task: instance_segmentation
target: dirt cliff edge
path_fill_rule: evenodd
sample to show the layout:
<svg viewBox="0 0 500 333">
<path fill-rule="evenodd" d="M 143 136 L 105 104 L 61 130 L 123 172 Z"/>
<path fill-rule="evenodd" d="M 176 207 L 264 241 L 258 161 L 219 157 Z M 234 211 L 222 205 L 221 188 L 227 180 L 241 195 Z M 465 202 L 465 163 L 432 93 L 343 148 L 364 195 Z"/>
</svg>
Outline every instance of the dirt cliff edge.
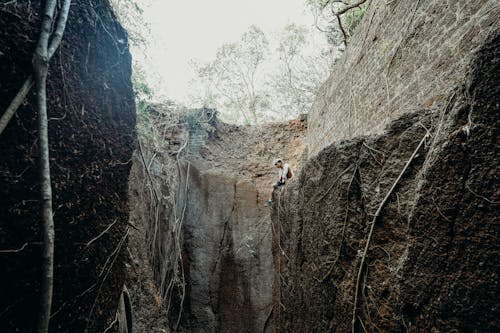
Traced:
<svg viewBox="0 0 500 333">
<path fill-rule="evenodd" d="M 274 307 L 278 331 L 285 332 L 465 332 L 496 332 L 500 327 L 500 309 L 497 301 L 500 296 L 498 273 L 500 269 L 498 213 L 499 209 L 499 112 L 498 97 L 500 93 L 500 39 L 498 31 L 494 31 L 474 56 L 465 83 L 449 93 L 443 102 L 433 108 L 406 115 L 392 122 L 383 135 L 351 139 L 328 146 L 307 162 L 296 185 L 276 194 L 281 204 L 273 210 L 275 277 Z"/>
</svg>

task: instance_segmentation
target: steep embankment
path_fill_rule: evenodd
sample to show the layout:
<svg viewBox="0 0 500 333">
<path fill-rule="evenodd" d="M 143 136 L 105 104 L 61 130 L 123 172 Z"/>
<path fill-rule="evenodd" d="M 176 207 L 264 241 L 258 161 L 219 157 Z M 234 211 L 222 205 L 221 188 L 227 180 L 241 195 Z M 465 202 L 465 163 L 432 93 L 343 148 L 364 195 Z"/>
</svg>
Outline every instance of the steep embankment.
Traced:
<svg viewBox="0 0 500 333">
<path fill-rule="evenodd" d="M 345 52 L 344 57 L 340 59 L 309 114 L 309 134 L 307 139 L 309 154 L 313 156 L 333 142 L 362 135 L 381 133 L 389 122 L 406 113 L 441 105 L 446 102 L 451 89 L 464 84 L 469 66 L 475 53 L 483 44 L 488 35 L 499 26 L 500 9 L 497 0 L 444 0 L 440 1 L 428 0 L 400 1 L 372 0 L 363 19 Z"/>
<path fill-rule="evenodd" d="M 372 5 L 360 34 L 352 44 L 373 43 L 389 31 L 404 31 L 400 45 L 380 68 L 369 65 L 378 63 L 381 57 L 368 47 L 358 59 L 351 48 L 335 73 L 355 72 L 348 80 L 332 77 L 319 101 L 324 106 L 312 110 L 312 126 L 307 136 L 311 155 L 296 184 L 276 194 L 281 204 L 273 212 L 275 259 L 275 306 L 276 324 L 280 331 L 295 332 L 495 332 L 500 329 L 498 300 L 500 293 L 498 274 L 500 270 L 498 214 L 499 210 L 499 149 L 500 42 L 498 23 L 490 20 L 498 10 L 490 1 L 471 2 L 457 1 L 442 8 L 441 2 L 415 1 L 416 14 L 396 15 L 408 2 L 392 3 L 394 11 Z M 458 63 L 439 57 L 429 60 L 432 65 L 409 71 L 405 68 L 428 57 L 418 42 L 422 37 L 413 25 L 426 22 L 427 39 L 434 41 L 443 30 L 449 39 L 428 52 L 446 53 L 453 44 L 462 60 Z M 380 80 L 363 94 L 354 94 L 363 108 L 356 118 L 340 117 L 339 110 L 353 111 L 355 107 L 345 89 L 363 86 L 363 76 L 384 77 L 409 86 L 400 91 Z M 471 16 L 443 14 L 443 20 L 448 17 L 465 23 L 459 27 L 434 21 L 439 12 L 459 7 Z M 375 22 L 377 15 L 391 23 L 399 17 L 410 18 L 408 22 L 394 26 Z M 397 114 L 404 114 L 382 131 L 380 127 Z M 366 130 L 380 135 L 351 138 Z M 327 133 L 329 124 L 336 124 L 338 131 Z M 428 103 L 422 102 L 436 94 L 443 94 Z M 351 139 L 330 144 L 340 136 Z M 389 96 L 381 102 L 375 96 Z M 317 126 L 325 118 L 324 126 Z"/>
<path fill-rule="evenodd" d="M 130 284 L 132 298 L 148 306 L 156 298 L 159 302 L 159 312 L 168 311 L 169 326 L 184 332 L 244 332 L 271 331 L 274 326 L 270 314 L 272 307 L 273 260 L 271 251 L 272 235 L 269 208 L 262 207 L 277 176 L 271 162 L 273 156 L 283 156 L 295 166 L 302 156 L 306 122 L 297 120 L 284 124 L 272 124 L 259 127 L 235 126 L 220 123 L 210 109 L 175 120 L 162 116 L 154 121 L 162 122 L 164 146 L 156 150 L 150 141 L 143 150 L 144 161 L 136 159 L 131 183 L 133 210 L 132 221 L 140 230 L 132 232 L 132 239 L 147 229 L 145 240 L 150 244 L 150 254 L 142 254 L 142 261 L 137 253 L 134 259 L 152 266 L 155 275 L 145 279 L 139 276 L 141 263 L 131 270 L 133 279 Z M 135 326 L 155 325 L 150 318 L 157 315 L 153 311 L 136 314 Z M 156 201 L 151 189 L 157 192 L 161 200 Z M 147 290 L 152 281 L 156 291 Z M 147 181 L 141 180 L 141 174 L 151 178 Z M 167 309 L 161 308 L 162 297 Z"/>
<path fill-rule="evenodd" d="M 73 1 L 63 41 L 51 62 L 48 80 L 48 100 L 49 134 L 55 229 L 55 256 L 54 295 L 50 328 L 54 332 L 102 332 L 114 319 L 124 279 L 123 252 L 126 240 L 128 216 L 127 197 L 127 182 L 134 142 L 135 112 L 130 76 L 131 66 L 126 34 L 114 16 L 107 1 L 92 0 L 88 1 Z M 32 332 L 36 323 L 40 299 L 39 284 L 41 272 L 42 226 L 39 210 L 37 118 L 36 104 L 33 91 L 0 137 L 0 250 L 18 250 L 0 253 L 2 271 L 0 287 L 0 332 Z M 31 58 L 40 30 L 40 1 L 11 1 L 0 5 L 0 113 L 4 111 L 32 70 Z"/>
</svg>

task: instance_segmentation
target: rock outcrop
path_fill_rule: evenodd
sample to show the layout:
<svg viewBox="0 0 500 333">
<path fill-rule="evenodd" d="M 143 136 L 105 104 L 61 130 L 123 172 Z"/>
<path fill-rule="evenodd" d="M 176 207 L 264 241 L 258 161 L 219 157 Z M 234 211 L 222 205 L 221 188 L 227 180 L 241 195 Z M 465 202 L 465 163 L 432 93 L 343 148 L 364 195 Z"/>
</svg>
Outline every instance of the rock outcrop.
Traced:
<svg viewBox="0 0 500 333">
<path fill-rule="evenodd" d="M 309 155 L 313 156 L 333 142 L 368 134 L 380 134 L 389 122 L 402 115 L 445 103 L 451 90 L 465 82 L 466 74 L 475 53 L 480 49 L 488 35 L 499 26 L 500 9 L 496 0 L 450 0 L 436 1 L 430 0 L 398 1 L 372 0 L 343 57 L 338 60 L 334 70 L 324 86 L 309 114 L 309 134 L 307 139 Z"/>
<path fill-rule="evenodd" d="M 500 37 L 497 22 L 490 21 L 492 13 L 498 13 L 498 7 L 487 1 L 457 1 L 446 8 L 470 9 L 471 30 L 459 44 L 468 51 L 474 45 L 474 52 L 463 54 L 464 59 L 457 63 L 443 60 L 444 69 L 433 68 L 433 76 L 424 81 L 428 87 L 415 86 L 412 90 L 389 90 L 392 97 L 381 104 L 364 102 L 362 119 L 376 119 L 356 126 L 356 131 L 347 134 L 341 122 L 333 137 L 345 134 L 349 139 L 330 144 L 332 136 L 325 137 L 316 124 L 327 116 L 334 125 L 341 119 L 336 110 L 350 109 L 344 89 L 334 90 L 341 83 L 348 88 L 352 82 L 333 78 L 326 84 L 325 114 L 313 111 L 314 120 L 307 137 L 313 151 L 295 185 L 277 193 L 281 203 L 273 212 L 275 272 L 275 309 L 277 332 L 497 332 L 500 328 L 499 287 L 500 253 L 498 228 L 500 157 L 499 141 Z M 400 112 L 404 115 L 392 121 L 380 135 L 351 137 L 366 129 L 373 134 L 386 119 L 384 112 L 399 105 L 422 108 L 408 114 L 406 107 L 390 113 L 389 119 Z M 408 38 L 391 58 L 401 63 L 401 55 L 420 54 L 419 32 L 414 30 L 415 40 Z M 352 79 L 381 75 L 385 71 L 358 63 Z M 417 78 L 425 67 L 412 73 L 392 67 L 392 76 L 403 81 L 405 74 Z M 442 2 L 414 1 L 413 7 L 439 8 Z M 424 106 L 424 97 L 432 97 L 431 91 L 445 95 Z M 452 39 L 462 35 L 464 30 L 446 26 Z M 430 26 L 435 13 L 426 11 L 414 17 L 426 17 Z M 384 93 L 384 81 L 378 80 L 378 87 L 373 89 L 381 97 Z M 347 52 L 346 64 L 358 62 L 351 50 Z M 362 59 L 368 65 L 378 57 L 366 53 Z M 374 41 L 369 36 L 357 35 L 357 43 Z M 404 28 L 407 25 L 389 26 L 379 32 Z M 411 2 L 394 2 L 390 6 L 409 6 Z M 430 41 L 444 36 L 432 33 L 426 36 Z M 448 40 L 442 47 L 456 44 L 457 40 Z M 433 31 L 445 28 L 422 26 Z M 463 48 L 457 48 L 458 56 L 462 57 Z M 365 20 L 371 22 L 372 11 Z M 387 10 L 382 16 L 392 17 Z M 439 48 L 428 52 L 442 52 Z M 405 65 L 413 64 L 407 59 Z"/>
<path fill-rule="evenodd" d="M 62 45 L 51 63 L 48 85 L 49 134 L 56 234 L 54 292 L 51 332 L 281 332 L 491 332 L 500 331 L 499 284 L 499 165 L 500 27 L 498 21 L 500 10 L 496 0 L 458 1 L 371 1 L 363 21 L 312 108 L 306 148 L 306 119 L 257 127 L 228 125 L 219 121 L 213 109 L 179 114 L 152 109 L 135 153 L 135 117 L 126 34 L 117 22 L 107 0 L 74 0 Z M 41 241 L 37 165 L 36 113 L 33 92 L 0 137 L 0 264 L 3 268 L 0 289 L 0 332 L 32 332 L 38 315 Z M 4 110 L 31 71 L 31 57 L 39 32 L 41 0 L 8 2 L 0 6 L 0 110 Z M 291 162 L 295 175 L 285 188 L 275 191 L 273 209 L 262 207 L 277 176 L 270 161 L 277 156 Z"/>
<path fill-rule="evenodd" d="M 145 170 L 144 166 L 151 165 L 149 172 L 161 202 L 158 216 L 148 216 L 151 199 L 150 189 L 135 182 L 131 183 L 132 202 L 137 202 L 131 220 L 141 230 L 148 230 L 146 242 L 153 243 L 147 256 L 155 274 L 149 281 L 154 281 L 157 292 L 165 302 L 168 314 L 169 328 L 183 332 L 271 332 L 275 326 L 272 317 L 273 260 L 271 251 L 272 235 L 269 209 L 263 206 L 276 179 L 276 172 L 271 164 L 273 156 L 283 155 L 295 166 L 302 156 L 305 136 L 305 121 L 296 120 L 285 124 L 274 124 L 257 127 L 227 125 L 218 121 L 212 110 L 202 110 L 175 121 L 164 119 L 165 146 L 158 151 L 145 152 L 145 161 L 133 167 L 141 173 Z M 142 294 L 153 304 L 154 293 L 136 288 L 132 282 L 130 289 L 132 299 L 141 297 L 135 295 Z M 144 322 L 153 315 L 144 314 Z M 142 279 L 141 285 L 149 284 Z M 154 160 L 159 162 L 154 168 Z"/>
<path fill-rule="evenodd" d="M 131 81 L 131 60 L 127 44 L 127 35 L 117 21 L 107 0 L 91 0 L 87 1 L 73 1 L 62 44 L 51 61 L 48 79 L 48 100 L 49 134 L 55 229 L 55 257 L 54 294 L 50 324 L 50 332 L 102 332 L 113 322 L 125 279 L 123 255 L 126 248 L 128 215 L 127 186 L 132 154 L 135 146 L 135 109 Z M 41 274 L 42 224 L 39 212 L 39 190 L 36 104 L 33 91 L 0 137 L 0 251 L 17 250 L 0 253 L 2 272 L 0 287 L 0 332 L 32 332 L 37 321 Z M 32 70 L 31 58 L 40 30 L 40 0 L 3 2 L 0 8 L 0 113 L 4 111 Z"/>
</svg>

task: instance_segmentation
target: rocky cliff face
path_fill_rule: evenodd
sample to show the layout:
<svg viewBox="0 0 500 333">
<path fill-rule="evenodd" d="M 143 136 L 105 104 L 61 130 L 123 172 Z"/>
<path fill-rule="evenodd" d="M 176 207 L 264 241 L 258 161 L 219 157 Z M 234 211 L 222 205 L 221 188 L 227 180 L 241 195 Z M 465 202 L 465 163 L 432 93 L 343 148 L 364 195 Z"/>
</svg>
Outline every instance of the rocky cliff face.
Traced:
<svg viewBox="0 0 500 333">
<path fill-rule="evenodd" d="M 55 240 L 55 258 L 54 295 L 50 328 L 54 332 L 102 332 L 113 321 L 124 279 L 123 251 L 126 247 L 128 214 L 127 197 L 127 182 L 134 146 L 135 110 L 130 77 L 131 67 L 126 34 L 116 20 L 106 0 L 73 1 L 62 44 L 51 62 L 48 80 L 48 105 L 50 156 L 54 202 Z M 0 332 L 32 332 L 38 315 L 42 241 L 39 208 L 37 126 L 34 93 L 31 93 L 0 137 L 0 251 L 17 250 L 0 253 L 2 271 L 0 287 Z M 0 5 L 0 112 L 4 111 L 32 69 L 31 58 L 40 31 L 40 1 L 13 1 Z"/>
<path fill-rule="evenodd" d="M 170 329 L 183 332 L 451 332 L 498 331 L 498 228 L 494 221 L 498 211 L 498 71 L 498 7 L 495 1 L 372 1 L 371 5 L 358 32 L 321 93 L 310 115 L 312 124 L 307 135 L 309 158 L 297 178 L 275 194 L 272 221 L 262 206 L 274 177 L 270 161 L 274 155 L 290 159 L 295 169 L 304 162 L 302 141 L 306 130 L 299 121 L 256 128 L 224 125 L 215 119 L 211 110 L 159 121 L 157 129 L 161 144 L 146 142 L 144 151 L 135 160 L 131 183 L 133 210 L 131 222 L 138 229 L 132 230 L 130 280 L 131 298 L 142 310 L 135 314 L 135 326 L 140 330 Z M 168 113 L 154 117 L 172 118 Z"/>
<path fill-rule="evenodd" d="M 492 30 L 479 49 L 467 57 L 472 59 L 463 75 L 465 80 L 441 100 L 436 100 L 432 107 L 407 114 L 392 122 L 381 135 L 361 137 L 342 141 L 318 151 L 305 165 L 297 183 L 276 194 L 281 204 L 273 210 L 275 274 L 275 308 L 277 332 L 497 332 L 500 328 L 499 290 L 498 273 L 500 268 L 497 217 L 499 209 L 499 108 L 500 38 L 498 30 Z M 477 2 L 474 13 L 483 12 L 480 22 L 498 7 L 485 11 L 489 1 Z M 412 93 L 398 95 L 398 99 L 418 107 L 419 101 Z M 408 54 L 419 51 L 404 44 L 398 54 Z M 481 33 L 477 30 L 464 37 L 474 41 Z M 318 141 L 321 137 L 313 128 L 308 134 Z M 330 86 L 332 96 L 338 99 L 344 98 Z M 377 108 L 377 104 L 364 103 L 365 108 Z M 346 106 L 345 102 L 330 107 L 334 109 Z M 373 68 L 363 67 L 359 71 L 371 72 Z M 413 6 L 421 6 L 427 2 L 416 1 Z M 437 83 L 432 80 L 426 83 L 432 87 Z M 395 77 L 404 74 L 394 70 Z M 392 6 L 404 6 L 402 1 Z M 434 76 L 440 81 L 440 71 Z M 414 92 L 427 92 L 426 88 Z"/>
<path fill-rule="evenodd" d="M 341 140 L 367 134 L 380 134 L 389 122 L 402 115 L 445 103 L 451 90 L 463 84 L 466 74 L 474 55 L 492 31 L 499 28 L 500 9 L 496 0 L 451 0 L 435 1 L 431 0 L 397 1 L 373 0 L 343 57 L 340 59 L 309 114 L 310 134 L 307 139 L 310 157 L 332 143 Z"/>
<path fill-rule="evenodd" d="M 305 123 L 298 120 L 285 124 L 257 127 L 239 127 L 220 123 L 208 109 L 197 114 L 177 120 L 182 126 L 166 126 L 171 128 L 163 139 L 170 147 L 157 154 L 155 160 L 162 161 L 157 176 L 152 171 L 153 183 L 157 184 L 163 179 L 164 188 L 157 191 L 166 203 L 157 218 L 141 218 L 141 214 L 132 213 L 133 223 L 148 230 L 149 243 L 154 239 L 150 254 L 155 276 L 152 280 L 165 303 L 168 319 L 170 328 L 184 332 L 243 332 L 272 331 L 274 323 L 271 317 L 272 306 L 273 260 L 271 251 L 272 235 L 269 208 L 262 207 L 277 177 L 272 165 L 272 156 L 285 155 L 294 166 L 302 156 L 305 133 Z M 147 188 L 137 191 L 135 180 L 131 185 L 134 193 L 145 193 L 146 201 L 131 199 L 147 212 L 150 195 Z M 156 152 L 149 152 L 144 165 L 148 165 Z M 154 294 L 149 292 L 149 302 L 153 304 Z M 136 295 L 142 292 L 131 285 L 130 290 L 137 290 Z M 157 223 L 157 235 L 152 231 Z M 137 169 L 145 169 L 140 164 Z M 144 314 L 145 319 L 151 315 Z"/>
</svg>

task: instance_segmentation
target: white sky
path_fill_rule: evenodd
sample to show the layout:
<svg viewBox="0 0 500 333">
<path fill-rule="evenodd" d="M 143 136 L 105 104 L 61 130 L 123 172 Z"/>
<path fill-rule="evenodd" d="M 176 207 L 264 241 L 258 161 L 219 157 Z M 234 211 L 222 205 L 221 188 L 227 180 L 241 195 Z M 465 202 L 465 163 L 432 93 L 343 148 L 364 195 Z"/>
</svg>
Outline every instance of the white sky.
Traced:
<svg viewBox="0 0 500 333">
<path fill-rule="evenodd" d="M 143 60 L 142 53 L 132 50 L 133 56 L 145 65 L 151 84 L 158 95 L 162 95 L 175 100 L 185 102 L 188 94 L 188 83 L 195 76 L 189 65 L 189 61 L 194 58 L 204 61 L 211 60 L 215 55 L 216 50 L 221 44 L 236 41 L 253 24 L 261 28 L 269 37 L 288 23 L 294 23 L 311 26 L 313 22 L 313 16 L 306 7 L 304 0 L 153 0 L 142 0 L 150 4 L 144 6 L 144 17 L 150 24 L 153 40 L 147 51 L 147 60 Z"/>
</svg>

